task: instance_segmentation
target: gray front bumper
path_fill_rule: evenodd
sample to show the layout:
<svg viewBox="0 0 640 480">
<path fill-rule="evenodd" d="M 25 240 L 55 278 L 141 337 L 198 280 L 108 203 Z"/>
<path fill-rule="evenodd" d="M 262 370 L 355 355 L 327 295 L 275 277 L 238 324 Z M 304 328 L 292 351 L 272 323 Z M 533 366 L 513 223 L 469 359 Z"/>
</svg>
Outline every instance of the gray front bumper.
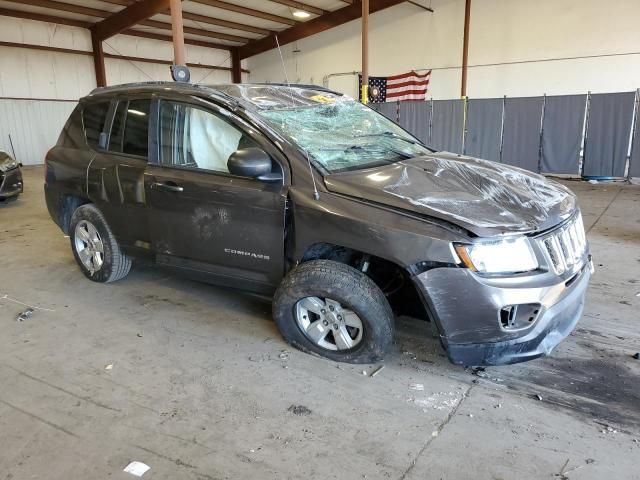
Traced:
<svg viewBox="0 0 640 480">
<path fill-rule="evenodd" d="M 427 271 L 413 278 L 422 295 L 433 319 L 437 324 L 442 342 L 452 363 L 468 365 L 493 365 L 515 363 L 546 355 L 573 330 L 583 311 L 586 291 L 591 273 L 587 264 L 570 278 L 549 286 L 532 286 L 530 281 L 496 281 L 483 278 L 464 268 L 440 268 Z M 539 303 L 541 307 L 540 315 L 530 327 L 516 331 L 508 331 L 501 327 L 500 311 L 505 305 Z"/>
<path fill-rule="evenodd" d="M 16 196 L 23 192 L 23 183 L 22 174 L 20 168 L 15 168 L 6 172 L 0 172 L 0 198 L 7 198 Z"/>
</svg>

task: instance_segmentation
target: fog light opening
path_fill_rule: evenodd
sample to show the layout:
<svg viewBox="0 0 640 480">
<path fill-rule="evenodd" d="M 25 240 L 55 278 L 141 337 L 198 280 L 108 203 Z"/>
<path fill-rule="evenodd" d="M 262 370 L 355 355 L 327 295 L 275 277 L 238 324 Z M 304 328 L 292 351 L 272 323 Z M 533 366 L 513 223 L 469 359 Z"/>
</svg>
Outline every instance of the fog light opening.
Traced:
<svg viewBox="0 0 640 480">
<path fill-rule="evenodd" d="M 524 329 L 530 327 L 537 319 L 541 310 L 541 304 L 520 304 L 518 305 L 509 305 L 501 308 L 499 315 L 500 325 L 503 330 L 514 331 Z"/>
</svg>

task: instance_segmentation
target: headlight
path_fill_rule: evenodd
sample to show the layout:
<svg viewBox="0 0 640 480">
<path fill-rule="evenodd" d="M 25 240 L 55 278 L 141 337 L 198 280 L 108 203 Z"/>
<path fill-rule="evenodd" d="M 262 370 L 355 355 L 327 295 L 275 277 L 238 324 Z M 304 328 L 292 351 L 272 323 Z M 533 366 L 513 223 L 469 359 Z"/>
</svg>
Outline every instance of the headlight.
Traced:
<svg viewBox="0 0 640 480">
<path fill-rule="evenodd" d="M 516 273 L 534 270 L 539 267 L 535 254 L 530 245 L 529 240 L 525 237 L 517 237 L 497 241 L 485 242 L 480 242 L 473 244 L 461 244 L 455 245 L 455 249 L 462 262 L 469 268 L 480 273 Z"/>
<path fill-rule="evenodd" d="M 3 160 L 0 160 L 0 171 L 5 172 L 12 169 L 16 168 L 18 166 L 18 162 L 11 158 L 9 157 Z"/>
</svg>

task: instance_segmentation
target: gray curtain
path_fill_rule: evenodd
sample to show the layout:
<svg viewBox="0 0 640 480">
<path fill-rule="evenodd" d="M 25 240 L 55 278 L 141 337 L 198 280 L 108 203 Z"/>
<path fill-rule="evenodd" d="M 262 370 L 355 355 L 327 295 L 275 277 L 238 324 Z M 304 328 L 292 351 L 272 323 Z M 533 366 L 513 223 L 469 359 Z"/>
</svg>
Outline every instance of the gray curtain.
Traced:
<svg viewBox="0 0 640 480">
<path fill-rule="evenodd" d="M 562 174 L 579 174 L 579 161 L 587 95 L 567 95 L 565 96 L 548 96 L 546 100 L 543 123 L 542 146 L 541 171 L 545 173 Z"/>
<path fill-rule="evenodd" d="M 431 146 L 437 150 L 444 150 L 456 153 L 462 153 L 462 142 L 464 115 L 464 100 L 433 100 L 433 107 L 432 130 Z"/>
<path fill-rule="evenodd" d="M 391 120 L 397 123 L 397 102 L 386 102 L 388 103 L 370 104 L 371 107 Z"/>
<path fill-rule="evenodd" d="M 488 160 L 499 161 L 500 157 L 500 147 L 503 99 L 469 99 L 467 106 L 467 116 L 465 144 L 465 154 L 471 156 L 477 157 Z"/>
<path fill-rule="evenodd" d="M 630 163 L 629 175 L 632 177 L 640 177 L 640 112 L 638 112 L 636 121 L 635 130 L 634 142 L 632 147 L 632 151 Z"/>
<path fill-rule="evenodd" d="M 504 123 L 502 154 L 501 162 L 536 172 L 539 171 L 540 126 L 542 111 L 543 97 L 523 97 L 519 98 L 507 98 L 505 102 Z"/>
<path fill-rule="evenodd" d="M 430 106 L 430 102 L 421 101 L 413 102 L 407 101 L 405 102 L 400 102 L 400 125 L 415 136 L 424 143 L 428 142 L 429 138 Z"/>
<path fill-rule="evenodd" d="M 625 172 L 626 159 L 634 105 L 635 92 L 622 92 L 624 93 L 592 94 L 590 102 L 583 172 L 585 176 L 623 177 Z"/>
</svg>

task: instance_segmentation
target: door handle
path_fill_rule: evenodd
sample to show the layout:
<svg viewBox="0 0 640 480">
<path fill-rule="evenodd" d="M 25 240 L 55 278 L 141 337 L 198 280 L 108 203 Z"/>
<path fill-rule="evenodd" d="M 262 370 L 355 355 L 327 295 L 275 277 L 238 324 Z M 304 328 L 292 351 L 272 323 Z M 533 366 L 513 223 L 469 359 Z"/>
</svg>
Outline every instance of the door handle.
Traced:
<svg viewBox="0 0 640 480">
<path fill-rule="evenodd" d="M 173 182 L 168 182 L 164 183 L 158 182 L 152 183 L 152 187 L 155 188 L 167 190 L 174 192 L 183 192 L 184 188 L 183 187 L 178 185 Z"/>
</svg>

